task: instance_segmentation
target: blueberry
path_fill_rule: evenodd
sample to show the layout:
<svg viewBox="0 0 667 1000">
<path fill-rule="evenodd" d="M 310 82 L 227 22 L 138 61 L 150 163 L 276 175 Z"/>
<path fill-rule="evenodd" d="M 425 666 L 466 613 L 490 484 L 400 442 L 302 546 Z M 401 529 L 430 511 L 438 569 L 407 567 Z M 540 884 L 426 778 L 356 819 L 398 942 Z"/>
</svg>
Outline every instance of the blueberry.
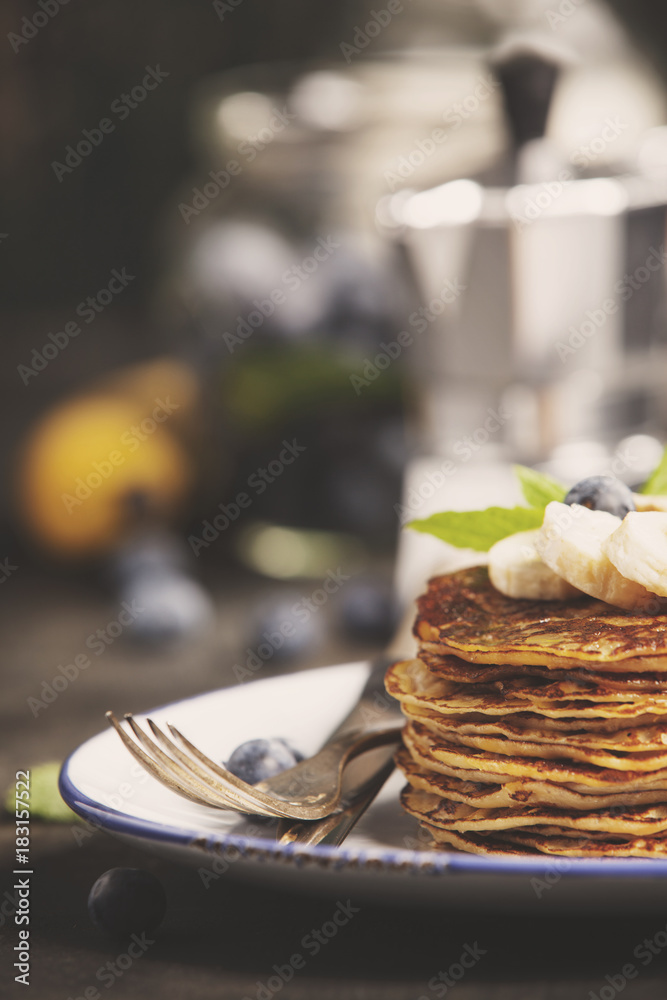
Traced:
<svg viewBox="0 0 667 1000">
<path fill-rule="evenodd" d="M 161 883 L 153 874 L 144 870 L 129 868 L 113 868 L 101 875 L 94 884 L 88 898 L 88 910 L 91 918 L 97 927 L 116 938 L 126 938 L 133 933 L 151 933 L 161 922 L 165 916 L 167 905 L 165 893 Z"/>
<path fill-rule="evenodd" d="M 396 605 L 392 594 L 388 586 L 382 582 L 370 579 L 349 582 L 341 600 L 341 626 L 344 633 L 349 638 L 367 642 L 383 643 L 390 639 L 396 626 Z"/>
<path fill-rule="evenodd" d="M 281 738 L 257 739 L 245 742 L 235 749 L 224 766 L 235 775 L 247 783 L 252 785 L 272 777 L 292 767 L 303 759 L 303 755 L 296 750 L 285 740 Z"/>
<path fill-rule="evenodd" d="M 127 631 L 135 640 L 158 644 L 181 638 L 192 637 L 205 628 L 212 618 L 213 610 L 211 600 L 198 582 L 178 572 L 166 569 L 161 572 L 148 570 L 133 577 L 119 595 L 131 605 L 141 609 Z"/>
<path fill-rule="evenodd" d="M 622 518 L 629 512 L 636 510 L 631 491 L 622 481 L 609 476 L 593 476 L 582 480 L 573 486 L 564 499 L 565 504 L 578 504 L 593 510 L 605 511 Z"/>
<path fill-rule="evenodd" d="M 312 615 L 304 621 L 295 619 L 293 608 L 302 596 L 298 590 L 269 597 L 258 606 L 255 612 L 248 640 L 250 646 L 256 649 L 264 664 L 269 667 L 293 661 L 308 654 L 323 641 L 323 623 L 318 616 Z"/>
</svg>

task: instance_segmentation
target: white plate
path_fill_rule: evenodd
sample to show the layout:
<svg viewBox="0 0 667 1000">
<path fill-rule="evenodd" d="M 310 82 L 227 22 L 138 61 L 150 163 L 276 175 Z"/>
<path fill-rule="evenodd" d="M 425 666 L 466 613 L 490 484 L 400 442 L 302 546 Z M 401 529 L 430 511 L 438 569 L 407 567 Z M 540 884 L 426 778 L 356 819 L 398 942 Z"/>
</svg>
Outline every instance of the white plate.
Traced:
<svg viewBox="0 0 667 1000">
<path fill-rule="evenodd" d="M 421 849 L 417 824 L 401 810 L 397 797 L 404 781 L 395 773 L 342 846 L 278 846 L 271 825 L 254 824 L 233 813 L 196 805 L 172 792 L 145 773 L 110 728 L 81 745 L 64 763 L 60 780 L 61 794 L 72 809 L 89 822 L 148 850 L 198 867 L 203 882 L 223 876 L 287 885 L 291 890 L 344 892 L 393 901 L 507 909 L 534 909 L 543 912 L 566 909 L 663 909 L 667 860 L 631 859 L 590 860 L 540 857 L 508 858 Z M 283 735 L 307 755 L 313 753 L 356 700 L 368 674 L 368 663 L 352 663 L 291 674 L 224 689 L 158 708 L 148 714 L 159 723 L 172 722 L 210 757 L 224 762 L 238 744 L 252 738 Z"/>
</svg>

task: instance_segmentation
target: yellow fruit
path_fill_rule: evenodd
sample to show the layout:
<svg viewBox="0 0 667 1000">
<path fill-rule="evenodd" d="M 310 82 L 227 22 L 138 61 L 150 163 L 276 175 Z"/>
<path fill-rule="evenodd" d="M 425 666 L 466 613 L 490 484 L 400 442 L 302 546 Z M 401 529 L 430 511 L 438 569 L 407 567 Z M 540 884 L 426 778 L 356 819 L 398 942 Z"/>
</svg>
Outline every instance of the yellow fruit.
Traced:
<svg viewBox="0 0 667 1000">
<path fill-rule="evenodd" d="M 160 515 L 168 515 L 178 504 L 190 484 L 190 466 L 182 448 L 169 431 L 169 413 L 156 407 L 156 402 L 141 405 L 137 400 L 105 396 L 88 396 L 71 401 L 52 411 L 34 428 L 24 445 L 18 479 L 19 509 L 30 531 L 41 543 L 64 554 L 84 554 L 102 551 L 112 546 L 132 523 L 132 497 L 138 497 Z"/>
<path fill-rule="evenodd" d="M 641 609 L 651 602 L 651 595 L 645 587 L 624 577 L 612 563 L 606 553 L 605 542 L 621 524 L 621 519 L 605 511 L 593 510 L 577 504 L 568 505 L 553 500 L 546 507 L 542 526 L 539 530 L 536 547 L 543 561 L 558 575 L 572 585 L 590 596 L 627 610 Z"/>
</svg>

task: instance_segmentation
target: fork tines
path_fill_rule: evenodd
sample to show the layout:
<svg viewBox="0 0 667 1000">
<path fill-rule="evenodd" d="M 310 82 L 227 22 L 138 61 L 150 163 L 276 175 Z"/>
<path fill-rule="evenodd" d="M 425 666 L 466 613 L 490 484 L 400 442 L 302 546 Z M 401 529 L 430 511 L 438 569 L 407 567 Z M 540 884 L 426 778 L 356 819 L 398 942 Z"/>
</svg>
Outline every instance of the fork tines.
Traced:
<svg viewBox="0 0 667 1000">
<path fill-rule="evenodd" d="M 124 715 L 129 732 L 110 710 L 106 716 L 126 747 L 150 774 L 173 791 L 201 805 L 275 817 L 313 819 L 312 809 L 293 803 L 284 802 L 251 786 L 205 755 L 173 726 L 167 723 L 171 738 L 164 733 L 151 718 L 146 721 L 155 739 L 151 738 L 137 722 L 131 713 Z"/>
</svg>

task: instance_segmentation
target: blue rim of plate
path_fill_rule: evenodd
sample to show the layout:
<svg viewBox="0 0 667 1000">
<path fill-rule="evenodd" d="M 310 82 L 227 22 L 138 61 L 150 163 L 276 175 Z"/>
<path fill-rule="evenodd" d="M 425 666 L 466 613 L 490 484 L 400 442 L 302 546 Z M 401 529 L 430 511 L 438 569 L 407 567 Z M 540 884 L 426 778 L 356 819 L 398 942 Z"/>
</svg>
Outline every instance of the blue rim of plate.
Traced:
<svg viewBox="0 0 667 1000">
<path fill-rule="evenodd" d="M 238 851 L 237 857 L 255 861 L 290 862 L 299 868 L 308 862 L 321 868 L 400 872 L 418 875 L 471 874 L 542 876 L 556 872 L 562 877 L 635 878 L 667 877 L 667 859 L 633 858 L 593 859 L 551 856 L 506 857 L 455 852 L 417 851 L 399 848 L 357 849 L 341 846 L 288 844 L 281 845 L 269 838 L 247 837 L 235 834 L 202 835 L 201 831 L 162 824 L 132 816 L 101 804 L 79 791 L 69 775 L 69 763 L 86 743 L 67 756 L 60 773 L 59 787 L 62 797 L 72 810 L 93 826 L 117 834 L 179 847 L 200 849 L 203 858 L 232 850 Z"/>
</svg>

